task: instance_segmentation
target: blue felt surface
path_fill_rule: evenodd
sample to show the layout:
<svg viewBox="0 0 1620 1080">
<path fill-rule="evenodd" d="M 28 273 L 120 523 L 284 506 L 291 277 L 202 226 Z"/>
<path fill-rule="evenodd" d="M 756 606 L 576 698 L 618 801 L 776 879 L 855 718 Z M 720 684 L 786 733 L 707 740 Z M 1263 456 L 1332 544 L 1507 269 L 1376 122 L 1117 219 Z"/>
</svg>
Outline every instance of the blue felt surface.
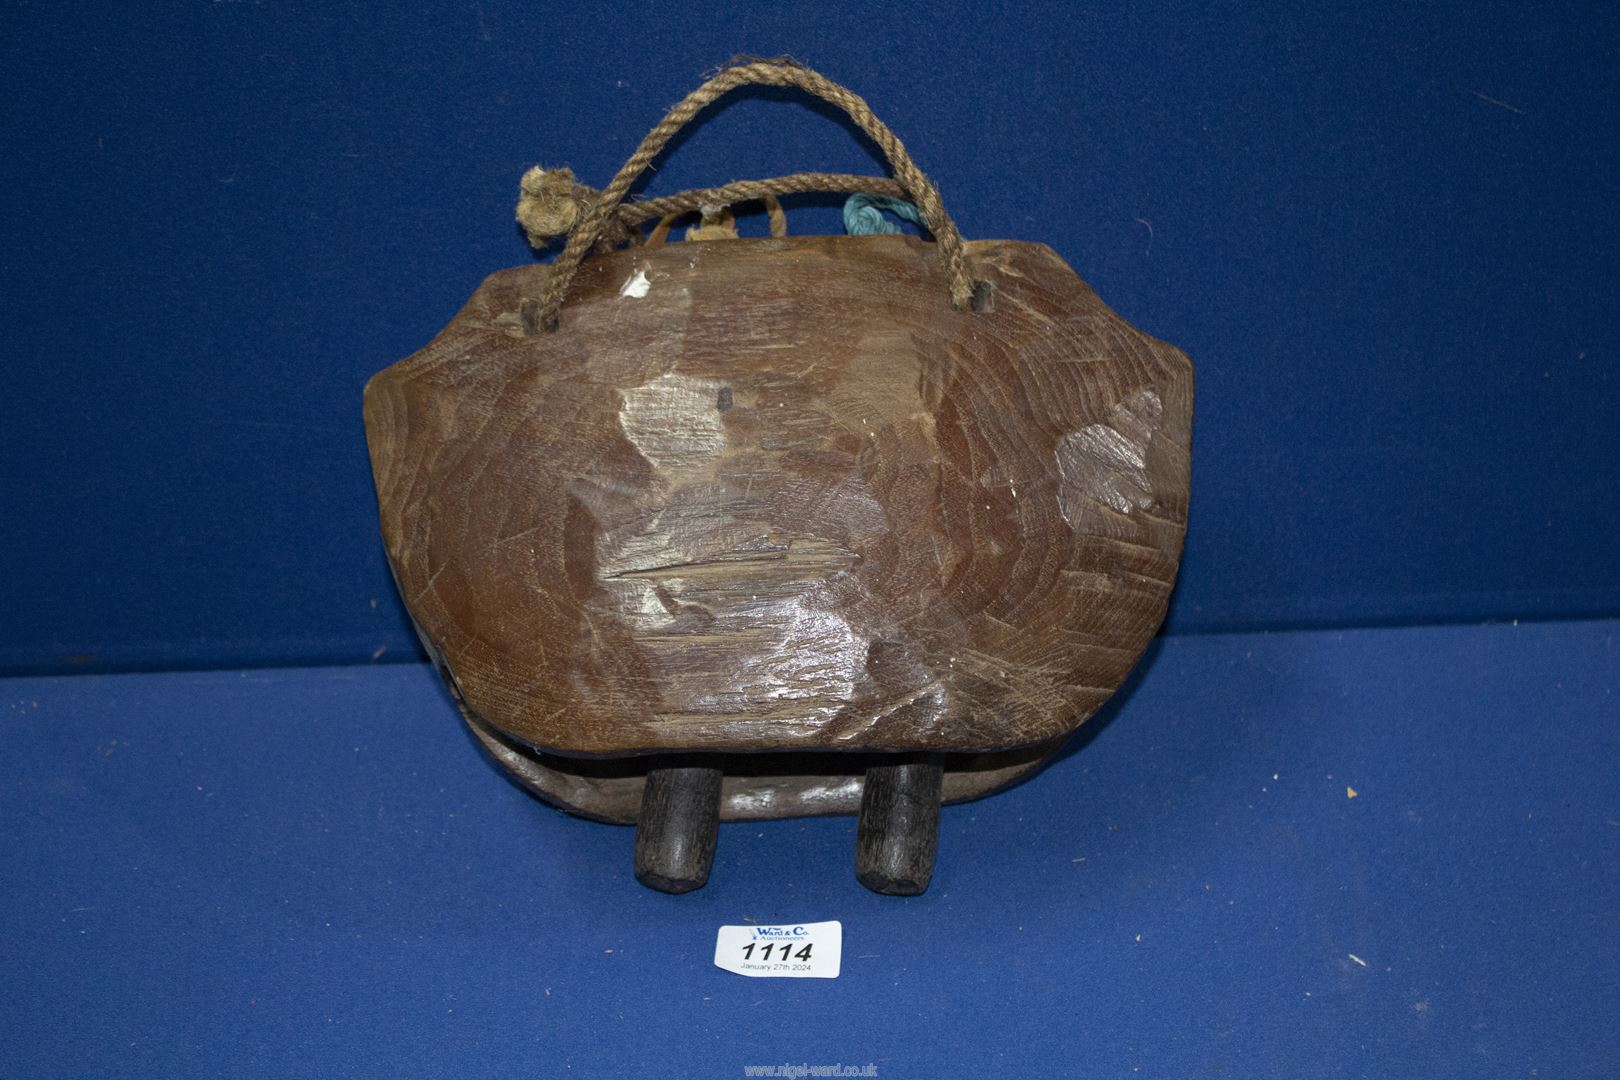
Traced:
<svg viewBox="0 0 1620 1080">
<path fill-rule="evenodd" d="M 1620 622 L 1170 638 L 1082 747 L 1029 784 L 986 801 L 947 809 L 935 884 L 918 900 L 876 897 L 852 879 L 852 818 L 724 826 L 711 885 L 679 899 L 645 891 L 630 876 L 631 832 L 558 814 L 505 782 L 469 740 L 426 669 L 398 666 L 13 680 L 0 683 L 0 1075 L 741 1076 L 744 1063 L 877 1064 L 881 1078 L 1056 1074 L 1107 1077 L 1611 1077 L 1620 1063 Z M 710 966 L 719 924 L 829 919 L 845 923 L 844 974 L 835 981 L 748 980 Z"/>
<path fill-rule="evenodd" d="M 363 380 L 428 341 L 489 271 L 531 259 L 510 217 L 519 174 L 533 162 L 567 163 L 600 186 L 665 109 L 732 53 L 794 54 L 863 93 L 937 180 L 966 235 L 1049 241 L 1122 315 L 1190 352 L 1199 370 L 1192 525 L 1172 630 L 1620 614 L 1620 446 L 1620 83 L 1614 63 L 1620 8 L 1612 4 L 1237 4 L 818 3 L 201 3 L 6 4 L 0 12 L 0 299 L 6 314 L 0 369 L 0 672 L 415 657 L 381 554 L 359 417 Z M 805 169 L 876 170 L 868 150 L 827 116 L 763 93 L 718 107 L 660 166 L 649 192 Z M 838 232 L 836 204 L 794 211 L 796 232 Z"/>
</svg>

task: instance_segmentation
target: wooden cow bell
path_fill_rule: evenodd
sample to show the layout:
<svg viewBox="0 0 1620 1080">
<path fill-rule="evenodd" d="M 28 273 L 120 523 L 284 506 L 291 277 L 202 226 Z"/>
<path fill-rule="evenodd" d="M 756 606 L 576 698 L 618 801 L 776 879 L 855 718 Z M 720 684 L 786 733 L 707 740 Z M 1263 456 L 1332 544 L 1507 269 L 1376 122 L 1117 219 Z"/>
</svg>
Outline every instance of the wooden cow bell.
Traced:
<svg viewBox="0 0 1620 1080">
<path fill-rule="evenodd" d="M 364 412 L 386 546 L 405 605 L 475 735 L 506 768 L 548 802 L 601 821 L 637 823 L 637 875 L 652 888 L 682 892 L 707 880 L 718 821 L 859 812 L 857 875 L 879 892 L 920 893 L 932 873 L 940 802 L 977 798 L 1029 776 L 1118 687 L 1164 619 L 1187 516 L 1192 373 L 1187 356 L 1122 321 L 1044 244 L 961 240 L 932 187 L 859 98 L 799 66 L 763 61 L 729 69 L 681 103 L 601 194 L 577 186 L 567 246 L 556 262 L 496 272 L 429 346 L 372 378 Z M 892 158 L 897 178 L 788 177 L 639 203 L 623 201 L 630 183 L 684 119 L 733 86 L 760 82 L 801 87 L 845 108 Z M 811 185 L 904 194 L 916 203 L 935 241 L 900 235 L 648 241 L 635 225 L 652 217 Z"/>
</svg>

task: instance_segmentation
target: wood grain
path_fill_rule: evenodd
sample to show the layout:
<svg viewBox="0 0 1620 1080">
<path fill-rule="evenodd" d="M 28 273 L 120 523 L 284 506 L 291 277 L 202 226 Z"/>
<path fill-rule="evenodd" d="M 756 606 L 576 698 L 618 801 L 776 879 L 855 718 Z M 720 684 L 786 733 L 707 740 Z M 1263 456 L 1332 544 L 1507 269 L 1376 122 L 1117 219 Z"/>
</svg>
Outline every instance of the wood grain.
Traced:
<svg viewBox="0 0 1620 1080">
<path fill-rule="evenodd" d="M 997 240 L 968 244 L 971 276 L 990 285 L 986 311 L 951 310 L 933 245 L 903 235 L 714 241 L 622 250 L 584 263 L 555 333 L 523 337 L 518 306 L 547 273 L 540 265 L 495 273 L 435 341 L 367 385 L 366 418 L 386 549 L 408 608 L 485 744 L 530 786 L 574 810 L 611 820 L 634 820 L 646 766 L 598 766 L 572 759 L 675 752 L 946 753 L 945 798 L 972 797 L 1024 775 L 1117 688 L 1162 620 L 1179 556 L 1187 513 L 1192 374 L 1187 357 L 1122 321 L 1046 246 Z M 819 764 L 775 788 L 768 768 L 724 788 L 721 817 L 751 816 L 750 790 L 776 815 L 854 810 L 862 769 L 830 787 Z"/>
</svg>

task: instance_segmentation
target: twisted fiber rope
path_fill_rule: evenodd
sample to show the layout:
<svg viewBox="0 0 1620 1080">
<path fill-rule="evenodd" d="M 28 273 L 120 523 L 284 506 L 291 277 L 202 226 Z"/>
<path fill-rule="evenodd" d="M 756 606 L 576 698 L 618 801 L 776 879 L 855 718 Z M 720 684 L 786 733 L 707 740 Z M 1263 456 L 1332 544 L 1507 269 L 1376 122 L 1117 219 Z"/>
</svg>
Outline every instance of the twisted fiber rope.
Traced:
<svg viewBox="0 0 1620 1080">
<path fill-rule="evenodd" d="M 669 196 L 624 203 L 617 208 L 616 215 L 627 227 L 671 214 L 695 211 L 709 205 L 726 205 L 778 196 L 813 192 L 890 194 L 903 195 L 905 190 L 897 181 L 884 177 L 823 173 L 800 173 L 776 178 L 734 182 L 712 188 L 694 189 Z"/>
<path fill-rule="evenodd" d="M 858 193 L 903 197 L 906 191 L 896 180 L 886 177 L 825 173 L 802 173 L 769 179 L 737 181 L 711 188 L 693 189 L 672 195 L 622 203 L 606 218 L 595 250 L 603 251 L 638 240 L 633 227 L 651 220 L 703 210 L 707 207 L 765 200 L 773 218 L 773 235 L 785 235 L 785 228 L 774 220 L 781 207 L 768 205 L 778 196 L 813 192 Z M 566 167 L 547 171 L 536 166 L 524 175 L 516 216 L 534 247 L 539 248 L 572 230 L 581 216 L 598 203 L 602 194 L 577 181 Z"/>
<path fill-rule="evenodd" d="M 766 207 L 767 211 L 770 233 L 773 238 L 780 238 L 788 236 L 788 225 L 786 215 L 778 198 L 773 194 L 762 197 L 762 201 Z"/>
<path fill-rule="evenodd" d="M 700 207 L 705 202 L 733 201 L 830 188 L 812 185 L 827 180 L 860 180 L 858 187 L 834 187 L 829 190 L 857 190 L 910 197 L 938 244 L 950 277 L 950 296 L 953 306 L 964 310 L 972 304 L 973 286 L 966 272 L 961 235 L 946 212 L 937 189 L 912 160 L 897 136 L 876 116 L 862 98 L 813 71 L 787 60 L 754 61 L 725 69 L 684 98 L 654 127 L 600 195 L 580 202 L 578 216 L 538 298 L 521 304 L 525 331 L 556 329 L 558 311 L 585 254 L 625 224 L 620 214 L 651 207 L 650 216 Z M 875 186 L 872 178 L 855 178 L 833 174 L 799 174 L 774 180 L 752 181 L 623 206 L 630 187 L 671 138 L 705 107 L 734 88 L 751 84 L 799 88 L 841 108 L 884 153 L 896 176 L 887 185 Z M 686 205 L 691 196 L 701 196 L 694 205 Z M 736 192 L 729 200 L 719 194 Z"/>
<path fill-rule="evenodd" d="M 704 203 L 700 208 L 702 216 L 699 224 L 687 230 L 685 239 L 689 241 L 699 239 L 739 239 L 732 203 Z M 761 199 L 767 210 L 770 237 L 781 238 L 788 235 L 787 218 L 779 200 L 774 195 L 764 195 Z M 661 217 L 643 241 L 646 246 L 656 246 L 664 243 L 670 230 L 681 217 L 686 216 L 687 211 L 678 211 Z"/>
<path fill-rule="evenodd" d="M 550 169 L 535 166 L 525 172 L 520 182 L 520 194 L 515 215 L 532 246 L 539 248 L 558 236 L 564 235 L 574 228 L 581 216 L 599 201 L 601 193 L 577 181 L 571 169 L 565 167 Z M 595 249 L 603 253 L 624 243 L 635 243 L 639 237 L 616 215 L 605 222 Z"/>
</svg>

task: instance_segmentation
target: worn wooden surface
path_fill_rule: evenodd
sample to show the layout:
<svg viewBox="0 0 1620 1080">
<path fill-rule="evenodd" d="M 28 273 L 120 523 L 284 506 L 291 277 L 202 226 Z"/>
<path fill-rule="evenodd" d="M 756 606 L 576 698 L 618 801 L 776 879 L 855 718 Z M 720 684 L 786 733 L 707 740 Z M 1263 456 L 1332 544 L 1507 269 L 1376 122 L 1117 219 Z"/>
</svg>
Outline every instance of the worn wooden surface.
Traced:
<svg viewBox="0 0 1620 1080">
<path fill-rule="evenodd" d="M 977 766 L 944 776 L 945 798 L 971 797 L 1017 778 L 1112 693 L 1162 620 L 1186 524 L 1192 376 L 1186 356 L 1120 321 L 1048 247 L 996 240 L 969 244 L 972 276 L 992 283 L 989 311 L 951 310 L 931 245 L 907 236 L 719 240 L 625 250 L 586 261 L 555 333 L 523 338 L 516 313 L 547 271 L 536 265 L 493 274 L 438 339 L 367 386 L 366 416 L 386 547 L 409 610 L 461 696 L 480 737 L 530 785 L 572 809 L 613 820 L 633 820 L 642 782 L 634 766 L 571 765 L 568 758 L 678 751 L 941 751 Z M 765 775 L 725 787 L 721 816 L 847 811 L 859 803 L 860 768 L 838 776 L 787 767 L 785 789 Z"/>
</svg>

